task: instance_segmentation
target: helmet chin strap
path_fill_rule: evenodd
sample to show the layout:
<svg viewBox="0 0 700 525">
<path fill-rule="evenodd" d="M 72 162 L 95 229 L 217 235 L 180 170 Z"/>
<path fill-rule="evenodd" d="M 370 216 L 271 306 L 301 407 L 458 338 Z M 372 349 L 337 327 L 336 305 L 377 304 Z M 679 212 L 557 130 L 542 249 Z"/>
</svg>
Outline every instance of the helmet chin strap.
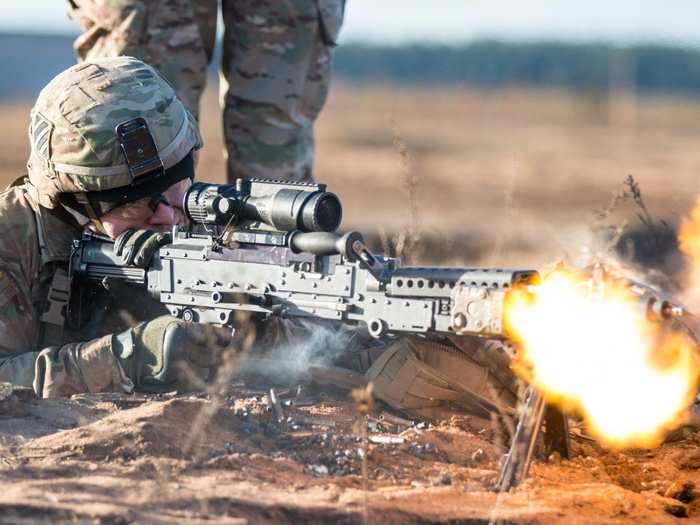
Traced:
<svg viewBox="0 0 700 525">
<path fill-rule="evenodd" d="M 76 201 L 81 204 L 89 219 L 94 220 L 99 220 L 99 215 L 95 211 L 88 197 L 87 193 L 76 193 L 75 196 Z"/>
<path fill-rule="evenodd" d="M 79 202 L 82 205 L 83 209 L 87 215 L 88 220 L 87 224 L 88 228 L 93 229 L 98 233 L 103 235 L 107 235 L 104 225 L 95 211 L 86 193 L 75 193 L 75 200 Z"/>
<path fill-rule="evenodd" d="M 100 219 L 91 219 L 89 223 L 85 226 L 89 229 L 95 233 L 109 237 L 103 224 Z"/>
<path fill-rule="evenodd" d="M 77 202 L 79 202 L 82 208 L 81 213 L 74 208 L 61 202 L 61 207 L 81 226 L 101 235 L 108 236 L 106 229 L 103 222 L 100 217 L 98 217 L 88 198 L 83 195 L 82 199 L 76 194 L 74 194 Z"/>
<path fill-rule="evenodd" d="M 76 200 L 82 205 L 89 218 L 89 221 L 87 227 L 99 234 L 108 235 L 101 220 L 95 211 L 86 193 L 77 193 L 75 196 Z"/>
<path fill-rule="evenodd" d="M 149 209 L 155 213 L 158 207 L 162 203 L 167 206 L 171 205 L 169 201 L 165 195 L 161 194 L 154 194 L 149 201 L 148 205 Z"/>
</svg>

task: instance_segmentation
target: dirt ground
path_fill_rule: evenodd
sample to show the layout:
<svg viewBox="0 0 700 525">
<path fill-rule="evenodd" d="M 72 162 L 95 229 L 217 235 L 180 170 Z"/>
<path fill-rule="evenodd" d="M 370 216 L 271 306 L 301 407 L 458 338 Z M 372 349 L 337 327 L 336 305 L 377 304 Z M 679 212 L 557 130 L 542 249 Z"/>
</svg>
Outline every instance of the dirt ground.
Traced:
<svg viewBox="0 0 700 525">
<path fill-rule="evenodd" d="M 392 425 L 378 418 L 368 423 L 373 441 L 366 448 L 358 434 L 356 407 L 346 394 L 286 393 L 285 421 L 277 423 L 265 401 L 266 390 L 252 391 L 238 385 L 221 404 L 205 397 L 165 396 L 160 398 L 85 396 L 63 401 L 38 401 L 19 391 L 0 396 L 0 523 L 384 523 L 670 523 L 700 521 L 700 434 L 691 434 L 653 450 L 610 452 L 583 438 L 575 438 L 573 460 L 541 459 L 534 464 L 530 479 L 514 493 L 498 494 L 492 490 L 504 449 L 492 430 L 480 430 L 467 418 L 437 425 Z M 359 228 L 378 245 L 383 234 L 390 240 L 413 223 L 421 231 L 419 261 L 538 267 L 560 257 L 572 257 L 590 245 L 590 228 L 595 211 L 606 207 L 631 173 L 640 184 L 650 213 L 674 226 L 690 209 L 698 192 L 700 101 L 658 98 L 608 100 L 599 96 L 513 91 L 490 93 L 455 90 L 397 90 L 383 86 L 363 88 L 336 85 L 318 127 L 317 176 L 343 199 L 346 228 Z M 29 102 L 0 105 L 4 132 L 0 147 L 0 183 L 24 173 Z M 199 165 L 200 179 L 223 182 L 222 143 L 214 92 L 208 92 L 204 102 L 203 127 L 206 144 Z M 610 224 L 638 226 L 637 209 L 627 201 L 610 213 Z M 362 457 L 366 454 L 367 477 L 362 476 Z"/>
<path fill-rule="evenodd" d="M 622 453 L 606 451 L 589 441 L 573 439 L 575 457 L 568 462 L 553 458 L 535 463 L 529 480 L 515 492 L 499 494 L 493 490 L 503 450 L 492 430 L 477 430 L 468 417 L 436 425 L 390 424 L 391 416 L 379 408 L 369 420 L 369 442 L 366 447 L 358 433 L 355 405 L 344 396 L 278 391 L 284 405 L 284 420 L 279 424 L 265 401 L 266 392 L 237 387 L 219 404 L 204 396 L 122 397 L 110 395 L 81 395 L 69 400 L 45 401 L 29 400 L 21 391 L 6 397 L 0 405 L 0 523 L 186 523 L 190 524 L 295 523 L 515 523 L 544 524 L 665 523 L 690 522 L 700 519 L 700 502 L 696 488 L 700 480 L 700 433 L 655 449 Z M 367 458 L 367 478 L 362 476 L 364 450 Z"/>
</svg>

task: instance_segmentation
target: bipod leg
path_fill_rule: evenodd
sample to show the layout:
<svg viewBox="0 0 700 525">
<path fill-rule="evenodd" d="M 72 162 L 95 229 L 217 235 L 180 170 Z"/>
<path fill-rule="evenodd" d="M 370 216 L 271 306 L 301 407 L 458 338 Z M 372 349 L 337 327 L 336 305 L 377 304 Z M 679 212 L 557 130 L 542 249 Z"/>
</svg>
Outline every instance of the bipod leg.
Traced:
<svg viewBox="0 0 700 525">
<path fill-rule="evenodd" d="M 520 484 L 527 476 L 536 444 L 538 435 L 541 428 L 545 406 L 544 399 L 534 387 L 530 387 L 527 392 L 524 404 L 513 437 L 511 446 L 503 464 L 496 488 L 500 491 L 508 491 Z"/>
</svg>

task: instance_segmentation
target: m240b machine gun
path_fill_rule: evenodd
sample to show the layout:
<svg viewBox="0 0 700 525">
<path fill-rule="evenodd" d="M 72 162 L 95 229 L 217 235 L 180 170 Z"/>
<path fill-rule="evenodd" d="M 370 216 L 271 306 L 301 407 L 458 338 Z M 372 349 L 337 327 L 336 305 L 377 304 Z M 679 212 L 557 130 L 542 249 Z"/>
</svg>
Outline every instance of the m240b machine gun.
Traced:
<svg viewBox="0 0 700 525">
<path fill-rule="evenodd" d="M 237 309 L 268 315 L 314 317 L 366 325 L 368 332 L 376 338 L 388 334 L 471 335 L 492 338 L 507 338 L 503 302 L 511 289 L 535 283 L 539 277 L 536 271 L 524 269 L 501 269 L 401 267 L 399 260 L 371 253 L 358 232 L 335 235 L 341 221 L 342 209 L 339 199 L 322 184 L 295 183 L 258 179 L 239 179 L 234 186 L 196 182 L 186 195 L 183 207 L 191 222 L 191 227 L 173 229 L 171 244 L 162 247 L 147 270 L 123 265 L 115 254 L 111 243 L 88 239 L 76 242 L 69 271 L 74 279 L 108 285 L 111 281 L 124 281 L 146 287 L 151 295 L 166 306 L 172 315 L 187 321 L 231 325 Z"/>
<path fill-rule="evenodd" d="M 259 179 L 237 180 L 234 186 L 195 182 L 185 197 L 183 207 L 192 224 L 187 228 L 173 228 L 171 243 L 161 248 L 147 269 L 125 266 L 115 254 L 112 243 L 88 237 L 75 243 L 70 268 L 73 282 L 101 283 L 108 288 L 115 280 L 143 286 L 176 317 L 193 322 L 233 325 L 238 310 L 267 315 L 325 318 L 351 324 L 364 324 L 373 337 L 418 333 L 429 337 L 466 336 L 508 339 L 504 308 L 508 293 L 538 283 L 538 273 L 530 269 L 401 267 L 399 260 L 371 253 L 358 231 L 335 235 L 342 219 L 341 201 L 321 184 L 294 183 Z M 500 488 L 515 486 L 526 474 L 536 437 L 541 427 L 542 409 L 531 410 L 520 423 L 501 478 Z M 561 427 L 562 453 L 567 451 L 568 430 Z"/>
<path fill-rule="evenodd" d="M 74 245 L 69 272 L 75 287 L 81 289 L 83 283 L 101 284 L 108 288 L 111 283 L 124 282 L 143 287 L 174 316 L 186 321 L 234 326 L 236 310 L 255 314 L 329 319 L 348 324 L 363 324 L 372 337 L 413 334 L 435 337 L 473 336 L 500 339 L 509 339 L 505 308 L 508 296 L 513 291 L 530 293 L 540 280 L 537 272 L 529 269 L 401 267 L 399 260 L 371 253 L 358 231 L 337 235 L 343 213 L 339 199 L 322 185 L 258 179 L 238 179 L 233 186 L 196 182 L 184 197 L 183 208 L 192 223 L 187 228 L 174 227 L 171 242 L 160 249 L 147 269 L 125 265 L 114 253 L 114 244 L 88 234 Z M 545 448 L 568 457 L 568 433 L 566 417 L 554 407 L 546 407 L 543 398 L 531 387 L 497 486 L 506 491 L 519 483 L 526 475 L 543 419 L 546 427 Z M 674 319 L 683 313 L 681 309 L 642 288 L 638 294 L 641 307 L 650 318 Z"/>
</svg>

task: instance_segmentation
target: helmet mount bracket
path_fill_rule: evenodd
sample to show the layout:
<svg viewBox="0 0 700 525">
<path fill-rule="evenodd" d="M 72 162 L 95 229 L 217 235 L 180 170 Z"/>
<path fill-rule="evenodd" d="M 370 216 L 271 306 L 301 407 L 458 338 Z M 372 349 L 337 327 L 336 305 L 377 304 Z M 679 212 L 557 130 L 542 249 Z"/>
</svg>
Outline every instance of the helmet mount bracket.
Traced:
<svg viewBox="0 0 700 525">
<path fill-rule="evenodd" d="M 151 132 L 145 119 L 141 117 L 137 117 L 117 125 L 115 131 L 131 177 L 131 185 L 137 185 L 146 180 L 152 180 L 164 174 L 164 167 Z"/>
</svg>

